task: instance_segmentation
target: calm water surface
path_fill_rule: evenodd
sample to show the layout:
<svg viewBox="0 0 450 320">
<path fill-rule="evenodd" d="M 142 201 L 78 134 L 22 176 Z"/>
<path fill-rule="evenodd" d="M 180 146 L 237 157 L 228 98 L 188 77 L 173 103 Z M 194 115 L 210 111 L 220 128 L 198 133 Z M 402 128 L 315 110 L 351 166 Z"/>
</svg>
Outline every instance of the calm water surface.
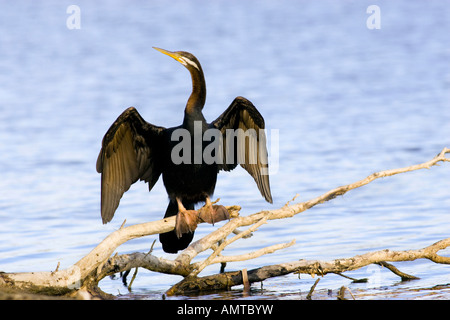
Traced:
<svg viewBox="0 0 450 320">
<path fill-rule="evenodd" d="M 66 25 L 68 1 L 3 1 L 0 15 L 0 270 L 7 272 L 54 270 L 59 261 L 62 268 L 70 266 L 86 254 L 126 219 L 128 224 L 160 219 L 167 205 L 167 196 L 160 181 L 149 194 L 144 183 L 136 183 L 125 195 L 112 223 L 102 226 L 99 207 L 100 177 L 94 169 L 103 133 L 127 106 L 135 106 L 147 121 L 168 127 L 181 124 L 183 108 L 191 89 L 189 73 L 173 60 L 153 50 L 152 46 L 192 52 L 199 58 L 206 76 L 208 95 L 204 116 L 210 121 L 216 118 L 238 94 L 253 101 L 265 118 L 268 129 L 279 130 L 278 156 L 274 151 L 271 158 L 273 170 L 271 181 L 274 205 L 267 204 L 260 195 L 252 179 L 242 169 L 220 175 L 215 194 L 225 204 L 240 204 L 244 215 L 281 206 L 298 193 L 297 201 L 305 201 L 335 187 L 361 179 L 376 171 L 406 166 L 427 161 L 450 144 L 450 49 L 448 34 L 450 27 L 450 1 L 377 1 L 381 11 L 381 30 L 369 30 L 366 25 L 368 1 L 170 1 L 95 1 L 76 1 L 81 10 L 81 29 L 69 30 Z M 228 247 L 226 254 L 237 254 L 296 239 L 296 245 L 274 254 L 251 261 L 228 265 L 228 271 L 302 259 L 335 259 L 381 249 L 403 250 L 420 248 L 450 236 L 450 168 L 446 165 L 383 179 L 305 212 L 288 221 L 272 221 L 251 238 Z M 395 264 L 403 271 L 418 276 L 420 280 L 404 283 L 388 271 L 372 266 L 348 274 L 353 277 L 369 277 L 369 284 L 351 284 L 349 280 L 331 275 L 324 277 L 317 286 L 317 298 L 329 299 L 328 289 L 335 291 L 342 285 L 348 286 L 359 299 L 386 298 L 450 298 L 449 266 L 419 261 Z M 262 289 L 256 284 L 250 297 L 244 297 L 239 287 L 229 293 L 205 296 L 201 298 L 299 299 L 305 297 L 315 279 L 290 275 L 265 282 Z M 124 298 L 160 299 L 162 293 L 181 278 L 140 270 L 130 294 L 119 280 L 106 279 L 101 283 L 104 290 Z M 134 240 L 119 248 L 119 253 L 147 251 L 155 237 Z M 201 225 L 196 234 L 197 239 L 216 227 Z M 217 272 L 218 266 L 211 266 L 203 274 Z M 157 245 L 155 255 L 168 256 Z M 439 291 L 429 289 L 441 284 Z"/>
</svg>

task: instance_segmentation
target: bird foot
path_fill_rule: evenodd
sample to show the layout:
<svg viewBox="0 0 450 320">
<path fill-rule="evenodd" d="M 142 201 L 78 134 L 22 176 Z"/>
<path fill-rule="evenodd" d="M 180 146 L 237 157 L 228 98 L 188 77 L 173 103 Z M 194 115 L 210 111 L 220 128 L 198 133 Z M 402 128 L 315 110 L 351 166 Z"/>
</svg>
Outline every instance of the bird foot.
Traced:
<svg viewBox="0 0 450 320">
<path fill-rule="evenodd" d="M 230 219 L 230 215 L 228 211 L 224 206 L 220 205 L 218 205 L 206 204 L 206 205 L 199 209 L 198 212 L 198 216 L 201 220 L 208 223 L 213 224 L 220 221 Z"/>
<path fill-rule="evenodd" d="M 176 218 L 176 223 L 175 228 L 176 234 L 178 238 L 181 238 L 182 234 L 187 233 L 193 232 L 197 228 L 198 212 L 195 210 L 180 210 L 177 215 Z"/>
<path fill-rule="evenodd" d="M 187 233 L 191 233 L 195 231 L 199 222 L 206 222 L 212 224 L 223 220 L 230 219 L 230 215 L 228 211 L 224 206 L 220 205 L 212 205 L 218 201 L 212 202 L 207 197 L 206 203 L 203 207 L 197 210 L 189 210 L 185 209 L 181 202 L 178 203 L 179 207 L 179 211 L 176 217 L 175 231 L 178 238 L 181 238 L 183 234 Z"/>
</svg>

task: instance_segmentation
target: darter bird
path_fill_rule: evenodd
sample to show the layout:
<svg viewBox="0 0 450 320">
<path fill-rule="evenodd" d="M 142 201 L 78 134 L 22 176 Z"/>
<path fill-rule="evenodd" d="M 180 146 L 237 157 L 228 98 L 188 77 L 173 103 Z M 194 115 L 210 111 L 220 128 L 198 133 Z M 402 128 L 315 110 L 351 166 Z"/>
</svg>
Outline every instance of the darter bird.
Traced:
<svg viewBox="0 0 450 320">
<path fill-rule="evenodd" d="M 101 175 L 101 215 L 103 223 L 111 221 L 122 197 L 132 184 L 139 180 L 147 182 L 150 191 L 161 175 L 169 198 L 169 202 L 164 218 L 177 215 L 175 229 L 169 232 L 160 234 L 160 241 L 165 252 L 175 253 L 186 248 L 192 240 L 198 220 L 212 223 L 230 218 L 227 209 L 220 205 L 212 205 L 210 198 L 214 192 L 218 171 L 231 171 L 239 164 L 253 177 L 259 190 L 266 201 L 272 203 L 268 172 L 268 157 L 264 130 L 265 126 L 263 117 L 248 99 L 241 97 L 235 98 L 227 109 L 213 122 L 208 123 L 202 113 L 206 97 L 206 88 L 204 76 L 200 63 L 195 56 L 190 53 L 182 51 L 173 52 L 155 47 L 155 49 L 175 59 L 189 70 L 192 80 L 192 92 L 185 107 L 183 123 L 179 126 L 171 128 L 160 127 L 146 122 L 134 107 L 127 108 L 109 128 L 102 141 L 102 146 L 95 167 Z M 173 134 L 182 128 L 191 139 L 190 146 L 202 154 L 211 143 L 221 143 L 221 161 L 207 161 L 203 158 L 194 160 L 195 152 L 183 155 L 194 161 L 174 161 L 175 149 L 180 142 L 173 138 Z M 206 141 L 202 139 L 194 146 L 195 134 L 202 134 L 212 129 L 219 133 L 219 141 Z M 255 134 L 245 134 L 245 139 L 238 139 L 236 135 L 230 135 L 226 132 L 239 129 L 243 131 L 254 130 Z M 194 205 L 200 202 L 206 202 L 202 208 L 194 211 Z"/>
</svg>

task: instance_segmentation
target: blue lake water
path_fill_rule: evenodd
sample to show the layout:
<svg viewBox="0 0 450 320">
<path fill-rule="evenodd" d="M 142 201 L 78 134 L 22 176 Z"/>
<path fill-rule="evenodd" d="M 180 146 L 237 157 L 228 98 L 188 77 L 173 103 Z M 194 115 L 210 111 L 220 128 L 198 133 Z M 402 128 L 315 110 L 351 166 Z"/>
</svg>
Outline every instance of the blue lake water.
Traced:
<svg viewBox="0 0 450 320">
<path fill-rule="evenodd" d="M 381 15 L 380 29 L 369 29 L 367 25 L 369 1 L 57 1 L 35 2 L 20 0 L 1 3 L 0 18 L 0 270 L 5 272 L 54 270 L 60 261 L 60 268 L 68 267 L 80 259 L 126 219 L 131 224 L 161 219 L 167 205 L 167 196 L 160 180 L 150 194 L 145 183 L 136 183 L 124 196 L 112 222 L 102 226 L 100 215 L 100 177 L 94 168 L 103 135 L 119 114 L 128 106 L 135 106 L 148 122 L 168 127 L 180 124 L 185 104 L 191 89 L 189 74 L 180 64 L 154 50 L 151 46 L 192 52 L 200 60 L 206 77 L 208 94 L 204 115 L 210 121 L 218 117 L 236 96 L 241 95 L 251 100 L 265 117 L 267 129 L 279 133 L 278 154 L 270 154 L 275 173 L 270 176 L 274 205 L 266 204 L 249 175 L 242 169 L 220 174 L 215 194 L 224 205 L 240 204 L 243 215 L 282 206 L 298 192 L 297 201 L 306 201 L 338 186 L 359 180 L 376 171 L 407 166 L 429 160 L 450 144 L 450 1 L 377 1 Z M 444 164 L 434 168 L 382 179 L 286 220 L 269 222 L 252 237 L 227 248 L 227 254 L 237 254 L 296 239 L 294 247 L 251 261 L 229 264 L 227 270 L 247 268 L 302 259 L 335 259 L 381 249 L 404 250 L 420 248 L 450 236 L 450 166 Z M 319 282 L 316 290 L 336 290 L 344 284 L 356 293 L 356 298 L 450 298 L 448 287 L 425 294 L 422 289 L 450 283 L 449 267 L 420 260 L 396 264 L 402 271 L 418 276 L 420 280 L 403 283 L 387 270 L 372 266 L 348 274 L 354 277 L 371 277 L 368 284 L 353 284 L 339 276 L 328 275 Z M 131 294 L 118 280 L 104 279 L 101 284 L 103 290 L 123 297 L 160 299 L 162 293 L 181 278 L 140 270 Z M 315 279 L 308 276 L 289 275 L 264 282 L 264 290 L 255 292 L 250 298 L 304 298 Z M 155 236 L 129 242 L 118 249 L 119 253 L 148 250 Z M 74 3 L 80 8 L 80 29 L 68 29 L 66 8 Z M 229 294 L 204 296 L 203 298 L 242 298 L 239 288 Z M 202 224 L 196 233 L 196 239 L 216 228 Z M 153 253 L 168 257 L 157 244 Z M 217 272 L 218 266 L 206 268 L 204 274 Z"/>
</svg>

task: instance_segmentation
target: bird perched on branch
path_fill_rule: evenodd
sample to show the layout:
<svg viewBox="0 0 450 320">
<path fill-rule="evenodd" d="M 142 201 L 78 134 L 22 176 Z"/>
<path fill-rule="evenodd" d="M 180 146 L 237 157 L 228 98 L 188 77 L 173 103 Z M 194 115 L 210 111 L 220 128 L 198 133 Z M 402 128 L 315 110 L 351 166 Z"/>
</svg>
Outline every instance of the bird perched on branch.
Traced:
<svg viewBox="0 0 450 320">
<path fill-rule="evenodd" d="M 161 175 L 169 198 L 169 203 L 164 217 L 176 216 L 176 228 L 170 232 L 159 234 L 164 252 L 175 253 L 187 247 L 192 240 L 198 220 L 212 223 L 230 218 L 227 209 L 220 205 L 213 205 L 210 198 L 214 192 L 218 171 L 231 171 L 239 164 L 253 177 L 262 195 L 268 202 L 272 203 L 268 172 L 268 160 L 264 129 L 264 119 L 251 102 L 243 97 L 237 97 L 225 111 L 213 122 L 207 123 L 202 113 L 206 97 L 206 89 L 204 75 L 200 64 L 196 57 L 190 53 L 182 51 L 173 52 L 158 48 L 155 49 L 175 59 L 189 70 L 192 80 L 192 92 L 185 107 L 183 123 L 179 126 L 171 128 L 156 126 L 145 121 L 134 107 L 127 108 L 111 126 L 104 136 L 96 167 L 101 176 L 101 215 L 103 223 L 111 221 L 123 195 L 137 179 L 147 182 L 150 191 Z M 202 208 L 194 211 L 194 205 L 200 202 L 206 202 Z"/>
</svg>

